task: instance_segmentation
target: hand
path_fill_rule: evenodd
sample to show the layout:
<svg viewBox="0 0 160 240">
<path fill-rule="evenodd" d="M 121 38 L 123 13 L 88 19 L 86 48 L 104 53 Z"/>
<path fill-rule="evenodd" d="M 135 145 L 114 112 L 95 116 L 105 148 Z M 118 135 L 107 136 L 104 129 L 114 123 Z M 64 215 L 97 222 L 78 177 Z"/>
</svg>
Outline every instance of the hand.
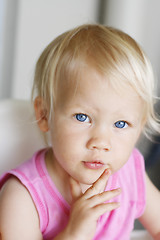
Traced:
<svg viewBox="0 0 160 240">
<path fill-rule="evenodd" d="M 106 169 L 103 173 L 95 183 L 83 194 L 82 194 L 80 186 L 78 182 L 71 178 L 70 183 L 73 202 L 71 209 L 70 217 L 69 222 L 66 228 L 66 233 L 67 231 L 68 236 L 71 236 L 70 239 L 83 240 L 88 240 L 92 239 L 95 233 L 96 229 L 97 222 L 100 216 L 104 214 L 105 212 L 110 211 L 119 207 L 119 203 L 115 202 L 108 203 L 104 203 L 109 200 L 110 200 L 120 194 L 121 190 L 120 189 L 116 189 L 111 191 L 104 191 L 105 187 L 110 175 L 110 172 Z"/>
</svg>

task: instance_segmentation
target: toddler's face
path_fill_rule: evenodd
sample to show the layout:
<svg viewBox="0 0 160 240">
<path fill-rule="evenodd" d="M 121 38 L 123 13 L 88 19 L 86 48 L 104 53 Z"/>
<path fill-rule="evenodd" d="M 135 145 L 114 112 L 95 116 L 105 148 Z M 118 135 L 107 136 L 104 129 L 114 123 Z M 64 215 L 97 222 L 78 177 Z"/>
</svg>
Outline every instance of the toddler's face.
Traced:
<svg viewBox="0 0 160 240">
<path fill-rule="evenodd" d="M 66 99 L 65 97 L 60 101 L 55 109 L 52 126 L 51 127 L 51 135 L 54 154 L 54 163 L 59 167 L 81 183 L 86 184 L 92 184 L 101 175 L 104 170 L 109 168 L 111 170 L 112 174 L 121 168 L 127 161 L 140 134 L 142 129 L 142 115 L 143 105 L 141 100 L 133 89 L 128 85 L 121 94 L 116 91 L 108 84 L 106 79 L 91 69 L 87 69 L 82 76 L 75 95 Z"/>
</svg>

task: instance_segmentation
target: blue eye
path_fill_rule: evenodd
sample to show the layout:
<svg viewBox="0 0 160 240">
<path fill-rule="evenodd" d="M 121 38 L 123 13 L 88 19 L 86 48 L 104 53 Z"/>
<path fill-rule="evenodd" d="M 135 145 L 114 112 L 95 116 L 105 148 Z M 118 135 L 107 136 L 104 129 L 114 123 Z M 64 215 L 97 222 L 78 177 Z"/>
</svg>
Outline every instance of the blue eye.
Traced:
<svg viewBox="0 0 160 240">
<path fill-rule="evenodd" d="M 85 114 L 79 113 L 81 114 L 76 114 L 75 116 L 78 121 L 83 122 L 89 122 L 89 117 Z"/>
<path fill-rule="evenodd" d="M 119 128 L 125 128 L 129 125 L 124 121 L 117 121 L 115 124 L 116 127 Z"/>
</svg>

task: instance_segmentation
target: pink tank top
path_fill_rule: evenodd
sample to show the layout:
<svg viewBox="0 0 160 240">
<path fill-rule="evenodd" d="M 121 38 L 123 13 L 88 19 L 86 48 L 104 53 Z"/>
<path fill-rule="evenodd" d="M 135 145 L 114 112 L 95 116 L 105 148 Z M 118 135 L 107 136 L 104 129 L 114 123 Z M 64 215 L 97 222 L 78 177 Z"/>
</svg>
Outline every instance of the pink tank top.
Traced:
<svg viewBox="0 0 160 240">
<path fill-rule="evenodd" d="M 106 190 L 109 190 L 121 187 L 123 193 L 113 200 L 120 202 L 121 204 L 120 208 L 106 213 L 100 217 L 97 226 L 96 233 L 93 240 L 129 240 L 131 231 L 133 230 L 135 219 L 140 217 L 144 211 L 145 205 L 145 178 L 144 161 L 142 156 L 138 150 L 134 149 L 127 163 L 116 173 L 110 177 Z M 58 190 L 49 176 L 45 163 L 45 155 L 46 149 L 43 149 L 34 154 L 32 158 L 16 168 L 4 174 L 0 179 L 0 189 L 8 178 L 12 175 L 17 177 L 28 190 L 36 206 L 40 221 L 40 227 L 44 240 L 52 240 L 58 233 L 62 231 L 68 222 L 70 207 Z"/>
</svg>

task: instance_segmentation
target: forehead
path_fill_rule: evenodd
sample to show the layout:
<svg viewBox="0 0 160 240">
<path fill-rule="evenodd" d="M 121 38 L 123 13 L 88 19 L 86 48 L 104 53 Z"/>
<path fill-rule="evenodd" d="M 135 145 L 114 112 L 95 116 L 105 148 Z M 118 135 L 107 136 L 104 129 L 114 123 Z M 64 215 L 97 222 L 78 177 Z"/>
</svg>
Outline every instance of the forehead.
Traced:
<svg viewBox="0 0 160 240">
<path fill-rule="evenodd" d="M 98 110 L 102 109 L 107 110 L 110 106 L 110 110 L 119 111 L 124 111 L 124 109 L 137 112 L 136 111 L 141 109 L 143 104 L 141 99 L 133 88 L 128 84 L 116 85 L 116 82 L 112 81 L 112 79 L 107 79 L 107 76 L 101 75 L 96 71 L 92 69 L 88 68 L 84 68 L 84 69 L 78 77 L 75 84 L 70 83 L 66 84 L 66 90 L 62 92 L 60 101 L 62 105 L 66 106 L 66 104 L 72 106 L 77 104 L 82 106 L 94 108 Z"/>
</svg>

